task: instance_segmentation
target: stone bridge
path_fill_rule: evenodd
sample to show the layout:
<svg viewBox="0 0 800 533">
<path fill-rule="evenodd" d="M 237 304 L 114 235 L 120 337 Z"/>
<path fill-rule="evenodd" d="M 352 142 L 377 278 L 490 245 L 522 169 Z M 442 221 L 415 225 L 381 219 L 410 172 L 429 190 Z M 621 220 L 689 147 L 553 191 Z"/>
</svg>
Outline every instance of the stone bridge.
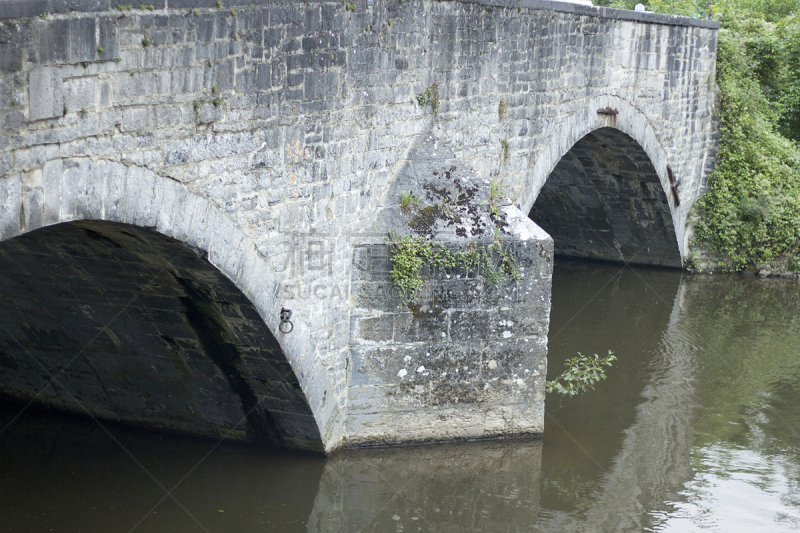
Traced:
<svg viewBox="0 0 800 533">
<path fill-rule="evenodd" d="M 688 255 L 689 214 L 715 158 L 716 124 L 713 116 L 717 22 L 534 0 L 297 2 L 165 0 L 130 6 L 104 0 L 0 0 L 0 367 L 0 389 L 4 397 L 132 424 L 330 452 L 343 447 L 538 434 L 542 432 L 552 253 L 626 262 L 681 267 Z M 483 258 L 509 275 L 495 283 L 481 267 L 431 261 L 421 269 L 427 280 L 412 301 L 389 278 L 389 232 L 396 240 L 411 234 L 435 245 L 441 256 Z M 280 309 L 292 309 L 292 332 L 279 332 Z M 419 200 L 402 207 L 401 196 L 409 192 Z"/>
</svg>

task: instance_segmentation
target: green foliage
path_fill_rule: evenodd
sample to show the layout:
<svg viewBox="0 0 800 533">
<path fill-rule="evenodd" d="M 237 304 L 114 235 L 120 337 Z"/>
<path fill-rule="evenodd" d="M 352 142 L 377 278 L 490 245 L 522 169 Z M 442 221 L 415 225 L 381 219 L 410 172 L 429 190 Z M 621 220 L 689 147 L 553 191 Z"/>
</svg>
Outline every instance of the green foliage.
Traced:
<svg viewBox="0 0 800 533">
<path fill-rule="evenodd" d="M 392 268 L 389 278 L 402 290 L 405 301 L 409 303 L 415 299 L 416 293 L 427 280 L 420 273 L 423 266 L 447 268 L 463 268 L 467 277 L 480 275 L 490 285 L 509 280 L 515 282 L 519 279 L 520 275 L 515 263 L 513 253 L 498 240 L 488 245 L 472 242 L 465 251 L 453 252 L 443 246 L 434 245 L 423 238 L 405 235 L 401 237 L 391 232 L 386 240 L 389 246 Z"/>
<path fill-rule="evenodd" d="M 501 139 L 502 156 L 503 162 L 508 162 L 510 155 L 510 150 L 509 143 L 507 139 L 503 139 L 502 141 Z"/>
<path fill-rule="evenodd" d="M 508 280 L 515 282 L 519 280 L 520 275 L 511 250 L 502 245 L 502 241 L 496 240 L 487 246 L 483 246 L 471 242 L 466 251 L 454 254 L 469 274 L 474 273 L 480 275 L 491 285 Z"/>
<path fill-rule="evenodd" d="M 412 209 L 418 208 L 419 204 L 419 199 L 417 196 L 413 195 L 411 191 L 406 192 L 401 192 L 401 209 L 403 213 L 406 213 Z"/>
<path fill-rule="evenodd" d="M 422 285 L 424 281 L 420 274 L 420 269 L 426 261 L 431 259 L 433 252 L 433 248 L 431 244 L 423 239 L 405 235 L 400 238 L 390 232 L 389 239 L 392 268 L 389 278 L 402 290 L 404 295 L 408 300 L 412 300 L 416 292 Z"/>
<path fill-rule="evenodd" d="M 487 202 L 490 215 L 496 218 L 500 216 L 499 208 L 499 204 L 505 193 L 505 187 L 502 181 L 493 180 L 490 184 L 490 196 L 488 202 Z"/>
<path fill-rule="evenodd" d="M 777 37 L 775 26 L 762 20 L 751 19 L 720 30 L 718 47 L 717 80 L 720 90 L 719 112 L 721 123 L 720 150 L 714 171 L 709 177 L 709 189 L 697 204 L 701 216 L 696 228 L 697 239 L 708 244 L 724 269 L 735 270 L 765 264 L 775 268 L 798 270 L 800 257 L 800 149 L 797 144 L 780 133 L 781 117 L 785 116 L 785 96 L 781 94 L 784 83 L 780 65 L 783 45 Z"/>
<path fill-rule="evenodd" d="M 144 47 L 146 47 L 150 46 L 151 43 L 148 36 L 144 36 L 141 42 Z"/>
<path fill-rule="evenodd" d="M 434 82 L 429 88 L 416 96 L 417 101 L 420 106 L 423 107 L 430 105 L 434 115 L 434 119 L 438 118 L 439 98 L 439 94 L 438 83 Z"/>
<path fill-rule="evenodd" d="M 546 393 L 556 392 L 563 395 L 574 396 L 590 390 L 594 390 L 594 384 L 607 378 L 603 367 L 612 367 L 612 361 L 618 360 L 610 349 L 607 356 L 601 359 L 596 353 L 592 356 L 583 355 L 578 351 L 578 357 L 567 360 L 563 365 L 568 368 L 553 380 L 546 382 Z"/>
<path fill-rule="evenodd" d="M 498 117 L 501 122 L 503 118 L 507 111 L 507 105 L 504 99 L 499 102 L 498 109 Z"/>
</svg>

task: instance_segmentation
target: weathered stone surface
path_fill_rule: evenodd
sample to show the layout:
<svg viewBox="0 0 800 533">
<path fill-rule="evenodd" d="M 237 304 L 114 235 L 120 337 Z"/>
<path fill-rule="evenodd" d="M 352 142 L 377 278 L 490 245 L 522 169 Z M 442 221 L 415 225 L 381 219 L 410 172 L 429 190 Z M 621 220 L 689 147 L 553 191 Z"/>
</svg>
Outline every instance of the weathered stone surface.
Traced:
<svg viewBox="0 0 800 533">
<path fill-rule="evenodd" d="M 680 182 L 680 204 L 660 210 L 665 229 L 673 228 L 680 257 L 686 254 L 686 219 L 713 162 L 716 128 L 713 118 L 716 22 L 533 0 L 509 7 L 491 1 L 358 4 L 354 14 L 338 3 L 257 4 L 235 1 L 235 14 L 207 0 L 153 1 L 154 10 L 118 11 L 110 1 L 52 0 L 46 4 L 4 1 L 0 17 L 33 16 L 29 24 L 9 19 L 0 28 L 0 238 L 5 239 L 48 225 L 83 217 L 145 224 L 208 252 L 210 260 L 250 299 L 275 336 L 300 383 L 328 451 L 343 446 L 347 438 L 370 434 L 367 415 L 357 421 L 349 413 L 368 413 L 362 400 L 350 395 L 351 331 L 354 301 L 369 297 L 376 312 L 362 327 L 389 328 L 368 322 L 380 310 L 397 314 L 392 286 L 380 272 L 352 265 L 357 247 L 383 245 L 387 228 L 383 216 L 417 175 L 401 174 L 412 159 L 424 171 L 426 156 L 409 154 L 416 137 L 433 132 L 462 172 L 471 167 L 482 180 L 504 180 L 507 217 L 519 221 L 517 239 L 528 233 L 525 219 L 547 179 L 570 148 L 593 131 L 611 127 L 631 138 L 651 162 L 657 181 L 646 181 L 655 196 L 668 194 L 667 164 Z M 470 347 L 476 337 L 464 320 L 505 320 L 489 313 L 516 289 L 486 290 L 469 278 L 432 284 L 436 300 L 447 303 L 448 336 L 440 348 L 484 357 Z M 504 415 L 463 417 L 461 407 L 444 409 L 450 435 L 501 434 L 500 421 L 518 417 L 529 429 L 539 422 L 519 404 Z M 395 316 L 390 328 L 413 346 L 435 329 L 436 321 Z M 415 440 L 411 411 L 396 410 L 395 428 L 385 440 Z M 457 248 L 467 227 L 437 219 L 435 231 Z M 281 306 L 293 309 L 294 332 L 281 336 L 276 329 Z M 438 84 L 438 108 L 420 105 L 416 96 Z M 547 270 L 531 266 L 542 283 L 524 289 L 543 298 Z M 541 323 L 539 311 L 514 323 Z M 543 327 L 527 327 L 525 335 L 540 338 Z M 534 252 L 522 246 L 519 257 L 535 259 Z M 363 398 L 387 399 L 384 391 Z M 597 110 L 617 110 L 613 118 Z M 446 194 L 458 193 L 452 182 Z"/>
<path fill-rule="evenodd" d="M 29 102 L 30 110 L 29 114 L 31 121 L 61 116 L 63 113 L 62 80 L 57 71 L 52 68 L 37 68 L 30 71 L 29 90 Z"/>
</svg>

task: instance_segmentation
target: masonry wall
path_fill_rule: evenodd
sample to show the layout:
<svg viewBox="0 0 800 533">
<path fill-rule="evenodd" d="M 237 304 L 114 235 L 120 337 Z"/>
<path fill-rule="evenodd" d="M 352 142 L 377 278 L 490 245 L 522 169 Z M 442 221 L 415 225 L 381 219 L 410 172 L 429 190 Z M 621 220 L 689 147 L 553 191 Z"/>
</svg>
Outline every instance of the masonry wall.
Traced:
<svg viewBox="0 0 800 533">
<path fill-rule="evenodd" d="M 386 193 L 415 136 L 434 128 L 457 156 L 486 178 L 505 179 L 508 198 L 527 214 L 547 176 L 570 147 L 589 131 L 608 124 L 595 111 L 607 105 L 619 110 L 616 127 L 636 140 L 651 159 L 664 187 L 668 162 L 682 181 L 681 207 L 670 206 L 681 253 L 685 252 L 684 222 L 714 155 L 713 99 L 716 23 L 548 2 L 386 2 L 343 4 L 336 2 L 225 2 L 221 9 L 211 0 L 174 0 L 120 11 L 114 2 L 48 2 L 0 3 L 0 184 L 0 239 L 10 238 L 45 224 L 80 218 L 114 218 L 103 202 L 109 181 L 105 168 L 123 171 L 111 195 L 120 202 L 136 194 L 135 210 L 154 211 L 158 229 L 172 235 L 199 235 L 215 220 L 212 261 L 247 294 L 273 332 L 281 306 L 294 309 L 295 333 L 279 340 L 309 400 L 328 450 L 346 440 L 352 249 L 365 238 L 378 207 L 398 202 Z M 134 185 L 144 177 L 156 184 L 153 205 L 140 199 Z M 438 84 L 439 109 L 419 105 L 416 95 Z"/>
</svg>

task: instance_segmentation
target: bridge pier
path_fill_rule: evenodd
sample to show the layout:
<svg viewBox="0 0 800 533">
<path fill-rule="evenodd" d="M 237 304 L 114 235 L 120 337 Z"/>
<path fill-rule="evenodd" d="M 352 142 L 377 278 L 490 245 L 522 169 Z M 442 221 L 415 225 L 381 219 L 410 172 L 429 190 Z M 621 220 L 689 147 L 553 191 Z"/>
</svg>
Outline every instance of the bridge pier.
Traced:
<svg viewBox="0 0 800 533">
<path fill-rule="evenodd" d="M 513 205 L 497 206 L 494 214 L 491 193 L 492 184 L 461 163 L 443 141 L 425 134 L 416 140 L 387 198 L 390 206 L 380 212 L 375 227 L 379 241 L 355 247 L 352 284 L 353 308 L 351 316 L 348 401 L 346 428 L 347 445 L 375 445 L 540 435 L 544 428 L 544 392 L 553 250 L 553 240 Z M 396 244 L 404 237 L 417 239 L 446 255 L 484 254 L 502 279 L 491 279 L 495 272 L 481 274 L 484 266 L 470 267 L 455 262 L 441 266 L 428 259 L 422 266 L 425 283 L 412 298 L 390 280 L 392 250 L 400 245 L 384 242 L 390 232 Z M 419 206 L 401 207 L 399 203 L 403 192 L 420 197 Z"/>
</svg>

